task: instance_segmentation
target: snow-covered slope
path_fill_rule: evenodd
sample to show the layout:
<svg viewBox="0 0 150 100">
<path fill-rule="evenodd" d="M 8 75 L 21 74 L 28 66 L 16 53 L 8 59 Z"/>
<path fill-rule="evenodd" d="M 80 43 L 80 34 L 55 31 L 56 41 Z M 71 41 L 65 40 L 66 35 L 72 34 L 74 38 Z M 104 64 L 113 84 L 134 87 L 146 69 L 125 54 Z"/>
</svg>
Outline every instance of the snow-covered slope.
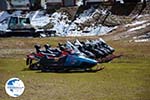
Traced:
<svg viewBox="0 0 150 100">
<path fill-rule="evenodd" d="M 58 34 L 59 33 L 62 36 L 86 36 L 101 35 L 105 34 L 111 30 L 113 28 L 111 27 L 102 26 L 101 24 L 97 24 L 97 22 L 91 23 L 93 24 L 89 23 L 89 25 L 85 25 L 85 23 L 87 23 L 92 19 L 93 19 L 94 14 L 98 12 L 98 10 L 92 7 L 92 8 L 89 9 L 84 11 L 84 12 L 79 15 L 79 17 L 78 17 L 73 21 L 69 20 L 69 19 L 66 12 L 57 12 L 53 13 L 50 17 L 50 22 L 54 27 L 53 26 L 52 30 L 56 30 Z M 100 11 L 103 12 L 104 14 L 104 11 Z"/>
<path fill-rule="evenodd" d="M 83 12 L 81 12 L 77 15 L 75 19 L 71 18 L 70 17 L 71 13 L 69 13 L 66 11 L 59 10 L 51 14 L 47 14 L 43 11 L 41 10 L 36 11 L 32 11 L 26 14 L 24 14 L 24 16 L 29 17 L 31 21 L 31 25 L 35 27 L 36 28 L 42 28 L 50 30 L 53 30 L 57 32 L 59 36 L 87 36 L 104 35 L 110 33 L 115 33 L 114 39 L 116 35 L 118 38 L 122 37 L 126 37 L 131 36 L 128 34 L 134 34 L 132 33 L 140 32 L 139 30 L 143 30 L 146 29 L 147 31 L 145 32 L 148 32 L 148 27 L 150 26 L 149 18 L 150 14 L 148 13 L 144 13 L 143 15 L 137 16 L 135 20 L 133 20 L 132 16 L 121 16 L 110 14 L 106 19 L 104 24 L 103 21 L 107 15 L 108 9 L 104 7 L 100 6 L 96 8 L 92 7 L 85 10 L 83 8 Z M 9 17 L 12 16 L 20 16 L 22 12 L 20 11 L 16 11 L 11 14 L 7 13 L 6 11 L 2 11 L 1 13 L 0 11 L 0 31 L 4 31 L 7 29 L 7 25 Z M 149 11 L 150 6 L 149 8 L 148 5 L 145 9 L 145 12 Z M 79 0 L 78 5 L 82 4 L 81 0 Z M 70 9 L 69 12 L 71 12 Z M 120 30 L 122 31 L 117 31 Z"/>
<path fill-rule="evenodd" d="M 108 32 L 113 28 L 111 27 L 109 27 L 103 26 L 95 21 L 94 18 L 93 18 L 96 13 L 102 14 L 101 13 L 105 14 L 105 11 L 93 8 L 92 6 L 90 9 L 86 10 L 82 13 L 73 21 L 68 29 L 67 34 L 67 35 L 72 36 L 74 36 L 74 34 L 78 36 L 86 36 L 101 35 L 106 34 Z"/>
<path fill-rule="evenodd" d="M 30 16 L 31 21 L 31 25 L 33 25 L 35 27 L 42 27 L 48 24 L 49 22 L 49 17 L 46 15 L 45 15 L 43 11 L 36 11 L 36 13 L 35 11 L 33 15 L 31 12 L 32 16 Z"/>
</svg>

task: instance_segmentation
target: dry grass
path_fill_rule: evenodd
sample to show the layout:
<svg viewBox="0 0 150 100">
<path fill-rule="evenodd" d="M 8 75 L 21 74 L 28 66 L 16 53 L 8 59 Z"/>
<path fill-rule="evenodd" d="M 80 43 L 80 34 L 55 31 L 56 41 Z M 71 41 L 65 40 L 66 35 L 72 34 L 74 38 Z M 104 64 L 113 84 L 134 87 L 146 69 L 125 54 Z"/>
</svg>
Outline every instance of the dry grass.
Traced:
<svg viewBox="0 0 150 100">
<path fill-rule="evenodd" d="M 43 44 L 47 43 L 51 43 L 54 47 L 58 42 L 75 39 L 76 38 L 50 38 L 40 39 L 36 38 L 32 39 L 32 38 L 27 39 L 23 38 L 8 38 L 4 39 L 0 39 L 0 51 L 9 49 L 9 53 L 3 57 L 0 56 L 0 100 L 15 100 L 10 97 L 5 93 L 4 89 L 4 85 L 7 80 L 12 77 L 18 77 L 24 81 L 26 88 L 24 94 L 20 97 L 15 99 L 18 100 L 149 100 L 150 98 L 149 94 L 150 90 L 149 83 L 150 85 L 150 52 L 149 54 L 150 47 L 150 43 L 134 43 L 126 41 L 107 41 L 112 47 L 116 48 L 116 52 L 117 54 L 121 53 L 125 55 L 121 58 L 115 60 L 110 63 L 102 64 L 105 65 L 105 69 L 96 73 L 42 73 L 39 71 L 32 71 L 26 70 L 25 59 L 25 55 L 28 51 L 25 50 L 32 50 L 33 44 L 38 43 Z M 94 37 L 85 37 L 80 39 L 84 40 L 87 38 L 96 38 Z M 15 58 L 11 58 L 19 55 L 21 56 Z M 14 53 L 14 55 L 12 56 L 9 55 Z M 20 50 L 20 52 L 15 52 Z M 6 45 L 2 44 L 5 43 Z"/>
</svg>

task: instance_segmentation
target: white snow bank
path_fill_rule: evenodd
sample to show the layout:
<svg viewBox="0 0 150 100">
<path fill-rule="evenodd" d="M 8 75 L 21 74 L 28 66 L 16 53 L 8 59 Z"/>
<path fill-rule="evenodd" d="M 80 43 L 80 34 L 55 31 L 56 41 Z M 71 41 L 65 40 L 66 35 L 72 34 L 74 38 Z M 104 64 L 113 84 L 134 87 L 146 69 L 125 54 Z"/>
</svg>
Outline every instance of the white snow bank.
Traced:
<svg viewBox="0 0 150 100">
<path fill-rule="evenodd" d="M 49 22 L 49 17 L 45 16 L 38 18 L 34 18 L 34 20 L 31 20 L 31 25 L 33 25 L 35 27 L 42 27 L 48 24 Z"/>
<path fill-rule="evenodd" d="M 90 9 L 86 10 L 81 14 L 80 13 L 79 17 L 74 20 L 69 27 L 65 35 L 68 36 L 90 36 L 99 35 L 103 35 L 112 30 L 113 29 L 112 27 L 108 27 L 100 25 L 101 24 L 96 25 L 97 22 L 95 22 L 91 24 L 89 25 L 91 26 L 85 27 L 83 28 L 85 29 L 81 29 L 79 25 L 84 24 L 82 23 L 87 22 L 92 19 L 93 19 L 93 17 L 96 13 L 101 14 L 105 14 L 106 12 L 102 10 L 98 9 L 94 9 L 92 6 Z"/>
<path fill-rule="evenodd" d="M 32 15 L 29 15 L 31 20 L 31 25 L 33 25 L 35 27 L 42 27 L 46 25 L 50 22 L 49 17 L 50 16 L 46 16 L 43 11 L 37 11 L 33 13 L 30 14 Z"/>
<path fill-rule="evenodd" d="M 58 12 L 56 12 L 52 14 L 50 18 L 50 22 L 54 27 L 53 26 L 52 30 L 56 30 L 56 32 L 62 34 L 60 35 L 64 35 L 65 34 L 68 27 L 69 27 L 69 23 L 71 22 L 68 18 L 68 16 L 64 13 Z"/>
<path fill-rule="evenodd" d="M 75 18 L 77 19 L 73 22 L 78 23 L 83 23 L 89 19 L 92 18 L 92 14 L 95 10 L 92 6 L 90 9 L 86 10 L 81 14 L 80 14 L 78 18 Z"/>
<path fill-rule="evenodd" d="M 51 15 L 46 15 L 45 16 L 44 11 L 34 11 L 26 14 L 25 16 L 30 18 L 31 20 L 31 25 L 33 25 L 35 27 L 42 27 L 48 24 L 49 23 L 53 25 L 53 26 L 54 27 L 49 30 L 54 30 L 61 36 L 90 36 L 99 35 L 103 35 L 112 30 L 113 28 L 111 27 L 103 26 L 94 21 L 87 26 L 81 25 L 84 24 L 86 22 L 90 21 L 88 20 L 93 20 L 93 16 L 96 14 L 103 14 L 107 13 L 105 11 L 100 9 L 96 9 L 92 7 L 90 9 L 86 10 L 76 18 L 73 22 L 70 20 L 69 19 L 68 14 L 64 12 L 56 12 Z M 8 14 L 7 12 L 1 12 L 0 15 L 0 20 L 3 20 L 9 18 L 11 16 L 17 16 L 21 15 L 21 11 L 17 11 L 12 14 Z M 4 30 L 4 32 L 7 28 L 7 23 L 6 21 L 2 23 L 0 23 L 0 30 Z"/>
</svg>

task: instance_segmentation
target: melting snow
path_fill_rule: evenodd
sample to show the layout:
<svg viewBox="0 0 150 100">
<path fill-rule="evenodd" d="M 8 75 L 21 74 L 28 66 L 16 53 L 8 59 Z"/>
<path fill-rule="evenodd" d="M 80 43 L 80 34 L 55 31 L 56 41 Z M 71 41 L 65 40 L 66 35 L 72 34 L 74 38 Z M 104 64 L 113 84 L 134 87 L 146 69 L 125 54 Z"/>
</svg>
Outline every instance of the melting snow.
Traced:
<svg viewBox="0 0 150 100">
<path fill-rule="evenodd" d="M 139 25 L 143 24 L 148 21 L 146 20 L 142 21 L 136 21 L 130 24 L 125 25 L 126 27 Z"/>
<path fill-rule="evenodd" d="M 77 0 L 79 1 L 75 4 L 78 6 L 84 5 L 83 4 L 82 0 Z"/>
<path fill-rule="evenodd" d="M 145 23 L 147 24 L 144 24 L 140 26 L 133 28 L 129 29 L 127 32 L 135 31 L 141 29 L 145 28 L 145 27 L 150 25 L 150 23 Z"/>
<path fill-rule="evenodd" d="M 33 25 L 35 27 L 42 27 L 50 23 L 54 26 L 53 27 L 51 30 L 56 30 L 57 33 L 61 36 L 88 36 L 99 35 L 103 35 L 112 30 L 113 29 L 112 27 L 108 27 L 100 25 L 101 24 L 95 25 L 96 22 L 88 25 L 90 26 L 85 26 L 81 29 L 80 25 L 88 21 L 93 18 L 94 14 L 97 13 L 101 14 L 99 13 L 105 14 L 105 11 L 103 11 L 99 9 L 94 9 L 92 6 L 90 9 L 86 10 L 82 13 L 72 22 L 67 15 L 67 13 L 63 12 L 56 12 L 51 15 L 45 15 L 43 11 L 34 11 L 27 14 L 25 16 L 30 18 L 31 20 L 31 25 Z M 6 18 L 7 19 L 11 16 L 19 16 L 21 15 L 21 11 L 16 11 L 12 13 L 14 14 L 10 14 L 6 12 L 1 12 L 0 15 L 0 30 L 5 31 L 6 31 L 7 27 L 8 27 Z M 81 1 L 80 2 L 81 4 Z"/>
<path fill-rule="evenodd" d="M 33 25 L 35 27 L 42 27 L 48 24 L 49 22 L 49 17 L 45 16 L 39 18 L 35 18 L 34 20 L 31 20 L 31 25 Z"/>
<path fill-rule="evenodd" d="M 86 10 L 81 14 L 80 14 L 78 18 L 75 18 L 77 19 L 73 21 L 69 27 L 66 33 L 67 36 L 88 36 L 101 35 L 105 34 L 113 29 L 111 28 L 113 27 L 108 27 L 100 25 L 95 25 L 95 23 L 94 23 L 88 27 L 84 27 L 84 28 L 82 31 L 80 28 L 78 25 L 79 25 L 91 19 L 92 19 L 96 12 L 97 13 L 105 13 L 105 11 L 100 10 L 96 9 L 96 11 L 92 6 L 90 9 Z"/>
<path fill-rule="evenodd" d="M 31 25 L 33 25 L 35 27 L 42 27 L 46 25 L 50 22 L 49 20 L 49 16 L 45 16 L 43 11 L 36 11 L 32 16 L 31 18 L 30 16 L 31 21 Z"/>
<path fill-rule="evenodd" d="M 66 31 L 66 30 L 69 26 L 69 23 L 72 21 L 69 20 L 67 15 L 65 15 L 65 13 L 58 12 L 60 13 L 56 12 L 52 14 L 50 18 L 50 22 L 54 27 L 53 26 L 52 30 L 56 30 L 58 34 L 59 33 L 63 35 Z"/>
<path fill-rule="evenodd" d="M 134 42 L 146 42 L 150 41 L 150 39 L 137 39 L 139 40 L 134 40 Z"/>
</svg>

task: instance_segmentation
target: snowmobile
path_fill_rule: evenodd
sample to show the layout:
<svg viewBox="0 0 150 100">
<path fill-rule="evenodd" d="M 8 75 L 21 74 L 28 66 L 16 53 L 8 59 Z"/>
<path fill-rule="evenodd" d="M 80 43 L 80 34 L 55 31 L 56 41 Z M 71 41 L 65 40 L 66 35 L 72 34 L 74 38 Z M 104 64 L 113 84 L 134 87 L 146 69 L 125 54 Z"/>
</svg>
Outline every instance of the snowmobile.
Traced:
<svg viewBox="0 0 150 100">
<path fill-rule="evenodd" d="M 73 46 L 77 47 L 80 52 L 84 53 L 87 57 L 96 59 L 99 58 L 103 58 L 111 54 L 115 51 L 114 48 L 113 48 L 108 45 L 107 45 L 105 41 L 101 39 L 97 40 L 93 41 L 95 40 L 88 41 L 88 40 L 85 42 L 81 42 L 78 40 L 75 41 L 74 44 L 72 42 L 72 46 Z"/>
<path fill-rule="evenodd" d="M 93 66 L 97 65 L 97 61 L 93 59 L 87 58 L 86 57 L 74 54 L 69 54 L 64 56 L 58 57 L 50 57 L 46 56 L 41 59 L 39 63 L 40 63 L 41 70 L 45 72 L 46 71 L 62 72 L 67 71 L 67 72 L 73 70 L 78 70 L 82 71 L 80 70 L 87 71 L 95 71 L 90 68 L 95 67 Z"/>
<path fill-rule="evenodd" d="M 40 34 L 36 33 L 36 29 L 30 24 L 30 19 L 25 17 L 20 16 L 14 17 L 16 16 L 12 16 L 11 18 L 10 16 L 10 19 L 8 23 L 8 29 L 6 31 L 6 36 L 40 36 L 38 35 Z"/>
<path fill-rule="evenodd" d="M 99 38 L 100 39 L 93 41 L 95 40 L 89 40 L 91 41 L 87 40 L 86 42 L 81 42 L 78 40 L 77 39 L 74 43 L 74 46 L 72 42 L 69 43 L 72 47 L 75 46 L 74 48 L 77 47 L 80 52 L 84 53 L 86 57 L 94 59 L 99 63 L 105 63 L 109 62 L 114 59 L 117 58 L 121 57 L 123 55 L 115 55 L 112 53 L 116 50 L 115 49 L 108 45 L 106 43 L 103 39 Z"/>
<path fill-rule="evenodd" d="M 31 54 L 27 55 L 27 59 L 26 62 L 28 66 L 29 64 L 29 69 L 34 70 L 41 70 L 45 72 L 46 71 L 69 71 L 73 70 L 92 71 L 97 71 L 101 69 L 102 68 L 95 69 L 97 70 L 92 70 L 92 66 L 93 67 L 99 63 L 103 63 L 108 62 L 116 58 L 120 57 L 121 56 L 116 56 L 112 54 L 114 51 L 114 49 L 108 45 L 103 40 L 99 39 L 100 40 L 91 41 L 81 42 L 78 40 L 77 40 L 73 43 L 69 41 L 68 41 L 64 44 L 58 43 L 58 48 L 53 48 L 48 44 L 44 45 L 45 49 L 41 51 L 41 47 L 39 45 L 35 45 L 36 52 Z M 32 62 L 35 61 L 34 63 Z"/>
<path fill-rule="evenodd" d="M 8 21 L 8 29 L 3 33 L 6 33 L 2 35 L 6 37 L 15 36 L 25 36 L 29 37 L 27 36 L 36 37 L 44 37 L 49 36 L 47 37 L 54 35 L 55 37 L 55 32 L 51 30 L 38 29 L 32 26 L 31 23 L 31 22 L 29 17 L 17 16 L 11 16 Z"/>
<path fill-rule="evenodd" d="M 53 50 L 55 49 L 51 50 L 51 49 L 48 45 L 44 45 L 45 49 L 46 49 L 45 51 L 41 51 L 40 48 L 42 48 L 38 45 L 35 45 L 36 53 L 32 53 L 28 55 L 27 54 L 27 58 L 26 62 L 28 66 L 29 64 L 29 69 L 34 70 L 40 70 L 44 72 L 49 71 L 59 72 L 60 70 L 61 72 L 64 71 L 79 70 L 86 71 L 97 71 L 101 69 L 99 68 L 98 68 L 95 70 L 90 69 L 95 66 L 96 64 L 97 66 L 97 61 L 93 59 L 91 59 L 79 54 L 80 53 L 77 53 L 72 50 L 69 51 L 67 47 L 67 51 L 65 47 L 61 46 L 60 49 L 61 50 L 55 50 L 55 53 Z M 35 60 L 36 62 L 34 63 L 31 61 Z"/>
<path fill-rule="evenodd" d="M 49 50 L 47 49 L 49 49 L 48 45 L 44 45 L 44 46 L 46 50 L 44 51 L 41 50 L 41 46 L 39 45 L 35 45 L 34 47 L 36 51 L 36 52 L 37 53 L 33 52 L 27 55 L 27 57 L 26 64 L 29 65 L 29 69 L 33 70 L 37 70 L 40 69 L 39 62 L 42 58 L 46 56 L 53 57 L 57 57 L 57 54 Z M 37 62 L 34 63 L 32 62 L 33 60 Z M 60 51 L 57 52 L 60 53 Z"/>
</svg>

